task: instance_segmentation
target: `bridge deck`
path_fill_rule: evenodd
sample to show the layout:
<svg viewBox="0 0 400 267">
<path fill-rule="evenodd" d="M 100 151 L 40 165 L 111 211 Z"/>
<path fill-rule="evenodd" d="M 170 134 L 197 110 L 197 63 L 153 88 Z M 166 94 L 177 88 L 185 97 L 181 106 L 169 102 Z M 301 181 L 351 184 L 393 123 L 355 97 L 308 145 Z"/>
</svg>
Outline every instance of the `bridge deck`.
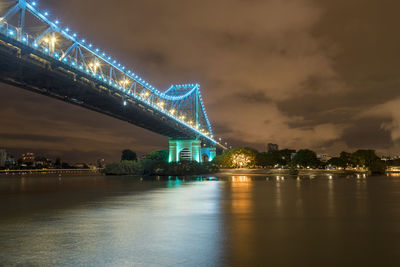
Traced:
<svg viewBox="0 0 400 267">
<path fill-rule="evenodd" d="M 133 124 L 157 133 L 172 139 L 193 139 L 200 138 L 203 143 L 207 145 L 216 145 L 206 138 L 199 137 L 189 128 L 155 109 L 143 102 L 122 95 L 121 92 L 107 86 L 107 84 L 98 81 L 83 73 L 78 73 L 68 66 L 59 61 L 39 53 L 35 50 L 16 41 L 0 33 L 0 81 L 6 83 L 37 93 L 52 97 L 70 103 L 84 107 L 119 119 Z"/>
</svg>

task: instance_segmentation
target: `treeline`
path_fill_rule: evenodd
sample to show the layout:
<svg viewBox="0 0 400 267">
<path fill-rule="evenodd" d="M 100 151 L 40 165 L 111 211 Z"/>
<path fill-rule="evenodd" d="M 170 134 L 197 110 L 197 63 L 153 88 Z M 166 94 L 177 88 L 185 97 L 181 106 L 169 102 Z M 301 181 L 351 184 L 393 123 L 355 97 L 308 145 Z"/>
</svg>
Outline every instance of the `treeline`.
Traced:
<svg viewBox="0 0 400 267">
<path fill-rule="evenodd" d="M 199 163 L 194 161 L 168 162 L 169 153 L 168 150 L 159 150 L 153 152 L 141 159 L 137 159 L 136 153 L 130 150 L 124 150 L 122 154 L 121 161 L 115 162 L 107 165 L 104 172 L 109 175 L 172 175 L 192 175 L 209 174 L 217 172 L 221 168 L 282 168 L 295 169 L 310 168 L 314 169 L 337 168 L 349 169 L 352 168 L 364 168 L 373 173 L 384 173 L 386 169 L 387 165 L 393 165 L 397 162 L 384 162 L 377 156 L 374 150 L 358 150 L 352 153 L 342 152 L 339 157 L 332 158 L 327 161 L 323 161 L 319 159 L 314 151 L 308 149 L 294 150 L 288 149 L 265 152 L 260 152 L 251 148 L 234 148 L 225 150 L 222 155 L 218 155 L 212 162 Z"/>
<path fill-rule="evenodd" d="M 165 176 L 194 175 L 215 173 L 219 170 L 214 163 L 206 162 L 208 163 L 200 163 L 193 161 L 189 161 L 173 162 L 169 163 L 168 158 L 169 154 L 168 150 L 160 150 L 152 152 L 144 158 L 140 159 L 137 159 L 136 153 L 130 150 L 124 150 L 122 154 L 121 161 L 112 163 L 107 165 L 104 171 L 107 175 L 143 175 L 156 176 L 154 175 Z"/>
<path fill-rule="evenodd" d="M 322 161 L 319 159 L 314 151 L 307 149 L 302 149 L 298 151 L 289 149 L 271 151 L 267 152 L 258 152 L 257 150 L 250 148 L 235 148 L 233 149 L 225 150 L 222 155 L 217 156 L 214 161 L 219 167 L 226 168 L 234 168 L 247 167 L 252 168 L 256 167 L 271 168 L 277 167 L 286 168 L 324 168 L 328 167 L 349 168 L 353 168 L 360 167 L 368 169 L 372 172 L 381 173 L 385 171 L 386 167 L 385 163 L 377 156 L 374 150 L 358 150 L 353 153 L 342 152 L 339 157 L 332 158 L 327 161 Z"/>
</svg>

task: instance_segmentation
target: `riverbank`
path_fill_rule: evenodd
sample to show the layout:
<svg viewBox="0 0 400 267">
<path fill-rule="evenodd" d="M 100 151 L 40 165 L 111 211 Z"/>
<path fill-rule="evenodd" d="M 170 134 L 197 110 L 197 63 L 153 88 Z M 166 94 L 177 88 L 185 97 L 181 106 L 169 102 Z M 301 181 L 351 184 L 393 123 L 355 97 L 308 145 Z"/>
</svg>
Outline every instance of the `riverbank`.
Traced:
<svg viewBox="0 0 400 267">
<path fill-rule="evenodd" d="M 217 174 L 222 176 L 225 175 L 282 175 L 293 175 L 292 170 L 288 169 L 263 169 L 259 168 L 255 169 L 245 168 L 239 169 L 221 169 Z M 314 169 L 299 169 L 297 175 L 328 174 L 336 174 L 340 175 L 353 174 L 365 174 L 369 172 L 367 171 L 344 170 L 334 170 Z"/>
<path fill-rule="evenodd" d="M 365 174 L 369 172 L 365 171 L 343 170 L 303 169 L 305 170 L 298 170 L 298 173 L 293 174 L 293 170 L 287 169 L 265 169 L 259 168 L 221 169 L 218 171 L 211 169 L 187 168 L 186 164 L 180 168 L 169 174 L 164 172 L 154 173 L 150 171 L 147 173 L 124 172 L 118 173 L 111 173 L 108 175 L 126 176 L 147 177 L 162 176 L 160 177 L 188 176 L 210 176 L 208 175 L 217 176 L 253 176 L 276 175 L 297 175 L 301 176 L 327 174 L 347 175 L 356 174 Z M 104 175 L 101 169 L 92 170 L 94 169 L 33 169 L 31 170 L 0 170 L 0 176 L 23 176 L 27 175 L 32 176 L 39 176 L 64 175 L 62 176 L 77 175 L 89 176 L 98 175 Z"/>
<path fill-rule="evenodd" d="M 36 176 L 57 175 L 81 175 L 88 176 L 97 175 L 101 175 L 101 169 L 28 169 L 24 170 L 0 170 L 0 176 L 21 176 L 25 175 Z"/>
</svg>

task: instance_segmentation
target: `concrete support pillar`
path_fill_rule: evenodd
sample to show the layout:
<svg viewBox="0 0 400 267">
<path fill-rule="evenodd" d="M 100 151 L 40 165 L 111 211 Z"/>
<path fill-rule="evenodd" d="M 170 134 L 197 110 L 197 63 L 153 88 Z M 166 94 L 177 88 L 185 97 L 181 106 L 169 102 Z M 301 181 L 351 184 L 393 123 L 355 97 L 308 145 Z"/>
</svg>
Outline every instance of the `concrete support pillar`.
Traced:
<svg viewBox="0 0 400 267">
<path fill-rule="evenodd" d="M 171 140 L 169 142 L 169 162 L 176 162 L 178 161 L 177 156 L 177 141 Z"/>
<path fill-rule="evenodd" d="M 210 150 L 210 154 L 209 161 L 211 161 L 215 158 L 217 154 L 216 149 L 215 147 L 211 147 Z"/>
<path fill-rule="evenodd" d="M 189 160 L 194 161 L 201 162 L 201 142 L 198 140 L 170 140 L 169 143 L 169 162 L 178 162 L 182 160 Z"/>
<path fill-rule="evenodd" d="M 206 158 L 208 162 L 211 162 L 216 156 L 216 148 L 214 147 L 205 147 L 201 148 L 201 157 L 204 162 L 205 160 Z"/>
</svg>

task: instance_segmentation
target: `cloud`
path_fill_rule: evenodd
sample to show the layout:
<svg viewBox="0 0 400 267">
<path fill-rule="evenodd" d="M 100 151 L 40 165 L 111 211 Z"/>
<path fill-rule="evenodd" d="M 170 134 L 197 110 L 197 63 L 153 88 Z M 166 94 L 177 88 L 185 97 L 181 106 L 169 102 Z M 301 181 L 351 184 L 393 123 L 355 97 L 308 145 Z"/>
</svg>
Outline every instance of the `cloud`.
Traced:
<svg viewBox="0 0 400 267">
<path fill-rule="evenodd" d="M 225 130 L 224 134 L 230 136 L 234 139 L 239 139 L 243 142 L 265 144 L 269 142 L 274 142 L 279 144 L 283 147 L 299 148 L 306 147 L 313 148 L 322 146 L 326 143 L 339 139 L 345 127 L 344 125 L 336 125 L 328 123 L 319 124 L 312 127 L 300 127 L 292 128 L 290 124 L 296 122 L 302 121 L 303 117 L 290 117 L 284 116 L 276 106 L 272 103 L 261 105 L 256 105 L 252 102 L 248 103 L 241 103 L 237 105 L 235 109 L 231 108 L 229 113 L 220 114 L 221 120 L 225 122 L 225 125 L 229 125 Z M 234 103 L 232 99 L 224 103 L 226 104 L 221 104 L 221 108 L 227 108 Z"/>
<path fill-rule="evenodd" d="M 398 98 L 379 105 L 374 106 L 369 109 L 364 111 L 357 115 L 358 118 L 377 118 L 381 121 L 380 125 L 381 129 L 391 132 L 391 137 L 393 141 L 399 141 L 400 137 L 400 111 L 398 107 L 400 106 L 400 98 Z"/>
</svg>

